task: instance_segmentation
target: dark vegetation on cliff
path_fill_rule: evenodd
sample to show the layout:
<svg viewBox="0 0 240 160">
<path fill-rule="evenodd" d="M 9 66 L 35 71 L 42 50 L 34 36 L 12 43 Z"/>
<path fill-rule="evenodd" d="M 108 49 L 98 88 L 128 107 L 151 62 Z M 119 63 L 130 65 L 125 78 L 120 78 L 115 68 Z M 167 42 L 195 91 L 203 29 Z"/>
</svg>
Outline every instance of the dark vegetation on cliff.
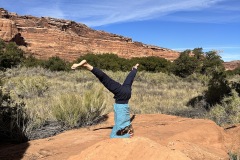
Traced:
<svg viewBox="0 0 240 160">
<path fill-rule="evenodd" d="M 1 70 L 0 75 L 0 140 L 23 142 L 32 139 L 47 137 L 61 132 L 66 129 L 76 128 L 98 123 L 106 117 L 102 116 L 107 112 L 112 110 L 107 106 L 111 106 L 112 98 L 110 94 L 106 92 L 102 86 L 97 84 L 94 77 L 85 71 L 71 71 L 70 67 L 72 63 L 65 61 L 58 57 L 52 57 L 47 60 L 41 60 L 25 54 L 14 42 L 6 43 L 0 40 L 0 66 Z M 221 58 L 215 51 L 203 52 L 201 47 L 193 50 L 187 50 L 181 53 L 179 57 L 175 61 L 171 62 L 165 59 L 157 57 L 148 57 L 125 59 L 110 53 L 97 55 L 90 53 L 80 57 L 77 61 L 85 59 L 95 66 L 104 70 L 117 80 L 121 81 L 131 67 L 136 63 L 140 63 L 139 74 L 136 78 L 135 88 L 137 88 L 135 94 L 139 96 L 132 97 L 133 101 L 132 113 L 159 113 L 170 114 L 195 118 L 210 118 L 220 125 L 238 123 L 240 122 L 240 77 L 239 79 L 240 68 L 230 71 L 225 71 Z"/>
</svg>

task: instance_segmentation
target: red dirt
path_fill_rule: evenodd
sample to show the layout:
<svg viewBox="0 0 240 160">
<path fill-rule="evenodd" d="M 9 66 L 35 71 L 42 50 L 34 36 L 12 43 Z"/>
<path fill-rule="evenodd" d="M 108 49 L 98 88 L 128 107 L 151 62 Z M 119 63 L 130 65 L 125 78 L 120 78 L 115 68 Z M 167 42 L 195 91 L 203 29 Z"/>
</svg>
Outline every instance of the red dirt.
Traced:
<svg viewBox="0 0 240 160">
<path fill-rule="evenodd" d="M 113 126 L 113 113 L 110 113 L 107 121 L 101 124 L 87 128 L 78 129 L 69 131 L 50 138 L 31 141 L 29 143 L 12 146 L 10 146 L 0 149 L 0 157 L 4 159 L 17 159 L 30 160 L 37 159 L 60 160 L 68 159 L 71 160 L 107 160 L 132 160 L 130 159 L 143 160 L 147 159 L 152 160 L 170 159 L 185 160 L 191 159 L 198 160 L 204 160 L 229 159 L 228 152 L 233 151 L 236 153 L 240 151 L 240 126 L 224 130 L 224 128 L 220 127 L 210 120 L 184 118 L 180 117 L 160 114 L 136 115 L 136 118 L 132 121 L 135 132 L 134 137 L 129 139 L 110 139 L 109 137 L 111 130 L 108 128 Z"/>
</svg>

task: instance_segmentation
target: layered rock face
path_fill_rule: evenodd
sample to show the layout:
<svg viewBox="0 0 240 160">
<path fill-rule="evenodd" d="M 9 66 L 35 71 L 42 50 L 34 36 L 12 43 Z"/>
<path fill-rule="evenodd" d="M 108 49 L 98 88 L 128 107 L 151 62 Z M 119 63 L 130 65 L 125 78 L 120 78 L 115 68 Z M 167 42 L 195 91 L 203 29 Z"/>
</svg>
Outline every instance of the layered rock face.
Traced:
<svg viewBox="0 0 240 160">
<path fill-rule="evenodd" d="M 138 57 L 155 56 L 165 58 L 172 61 L 178 57 L 179 53 L 175 51 L 168 49 L 150 45 L 148 45 L 138 42 L 133 42 L 131 38 L 124 37 L 119 35 L 109 33 L 102 31 L 98 31 L 91 29 L 85 25 L 71 21 L 46 17 L 39 18 L 31 16 L 20 16 L 14 13 L 10 13 L 5 10 L 1 8 L 0 11 L 0 38 L 6 41 L 15 41 L 19 45 L 24 46 L 25 51 L 31 53 L 37 58 L 46 59 L 53 56 L 57 56 L 64 59 L 68 61 L 72 61 L 87 53 L 93 53 L 97 54 L 106 53 L 112 53 L 116 54 L 121 57 L 126 58 Z"/>
<path fill-rule="evenodd" d="M 238 61 L 224 62 L 224 67 L 225 65 L 226 70 L 234 70 L 236 68 L 240 67 L 240 60 L 236 60 Z"/>
</svg>

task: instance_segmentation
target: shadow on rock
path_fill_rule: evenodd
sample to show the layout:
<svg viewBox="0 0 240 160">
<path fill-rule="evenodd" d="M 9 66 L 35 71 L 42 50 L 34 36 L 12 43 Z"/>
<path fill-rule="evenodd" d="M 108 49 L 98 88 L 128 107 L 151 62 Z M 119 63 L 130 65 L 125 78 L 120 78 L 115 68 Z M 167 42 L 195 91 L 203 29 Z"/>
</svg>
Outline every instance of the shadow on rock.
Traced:
<svg viewBox="0 0 240 160">
<path fill-rule="evenodd" d="M 12 143 L 1 143 L 0 146 L 0 159 L 3 160 L 21 160 L 23 157 L 26 151 L 29 146 L 29 143 L 25 142 L 27 143 L 16 144 Z"/>
<path fill-rule="evenodd" d="M 93 131 L 95 131 L 105 129 L 113 129 L 113 126 L 109 126 L 111 127 L 104 127 L 93 129 Z M 109 115 L 105 115 L 101 118 L 104 118 L 100 121 L 102 122 L 107 120 L 108 116 Z M 130 122 L 132 122 L 135 118 L 137 116 L 133 115 L 130 119 Z"/>
</svg>

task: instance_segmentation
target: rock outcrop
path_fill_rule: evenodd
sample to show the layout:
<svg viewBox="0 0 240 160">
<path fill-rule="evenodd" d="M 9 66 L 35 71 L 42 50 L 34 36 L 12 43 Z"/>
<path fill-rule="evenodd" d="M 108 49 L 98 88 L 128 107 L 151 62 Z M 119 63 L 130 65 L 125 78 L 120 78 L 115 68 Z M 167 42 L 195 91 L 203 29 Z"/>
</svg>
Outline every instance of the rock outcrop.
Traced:
<svg viewBox="0 0 240 160">
<path fill-rule="evenodd" d="M 118 35 L 92 29 L 83 24 L 68 20 L 58 19 L 46 17 L 41 17 L 41 18 L 30 16 L 20 16 L 15 13 L 10 13 L 2 8 L 0 8 L 0 38 L 6 41 L 15 41 L 19 45 L 25 47 L 22 47 L 25 51 L 30 53 L 37 58 L 46 59 L 53 56 L 57 56 L 64 59 L 68 61 L 72 61 L 87 53 L 93 53 L 97 54 L 106 53 L 112 53 L 116 54 L 121 57 L 128 58 L 136 57 L 155 56 L 162 57 L 172 61 L 178 57 L 179 53 L 175 51 L 168 49 L 150 45 L 147 45 L 140 42 L 135 42 L 130 38 L 125 37 Z"/>
<path fill-rule="evenodd" d="M 224 67 L 225 65 L 226 70 L 234 70 L 236 68 L 240 67 L 240 60 L 238 60 L 236 61 L 224 62 Z"/>
<path fill-rule="evenodd" d="M 70 157 L 68 160 L 97 160 L 95 159 L 104 160 L 115 160 L 113 159 L 120 160 L 191 160 L 188 156 L 183 153 L 182 152 L 177 150 L 173 150 L 167 147 L 153 141 L 147 138 L 141 137 L 137 137 L 133 139 L 109 139 L 101 141 L 81 152 L 81 154 Z M 114 150 L 114 152 L 110 151 Z M 98 155 L 97 159 L 96 155 Z"/>
<path fill-rule="evenodd" d="M 159 160 L 164 159 L 173 160 L 230 160 L 228 153 L 235 153 L 240 156 L 240 125 L 231 126 L 226 128 L 220 127 L 210 120 L 186 118 L 161 114 L 145 114 L 136 115 L 135 119 L 132 122 L 135 132 L 133 138 L 127 139 L 110 139 L 111 128 L 114 123 L 114 114 L 110 112 L 106 121 L 100 124 L 86 128 L 71 130 L 49 138 L 30 141 L 28 143 L 8 146 L 9 145 L 0 145 L 0 160 L 18 159 L 27 160 L 31 159 L 58 160 L 107 160 Z"/>
</svg>

